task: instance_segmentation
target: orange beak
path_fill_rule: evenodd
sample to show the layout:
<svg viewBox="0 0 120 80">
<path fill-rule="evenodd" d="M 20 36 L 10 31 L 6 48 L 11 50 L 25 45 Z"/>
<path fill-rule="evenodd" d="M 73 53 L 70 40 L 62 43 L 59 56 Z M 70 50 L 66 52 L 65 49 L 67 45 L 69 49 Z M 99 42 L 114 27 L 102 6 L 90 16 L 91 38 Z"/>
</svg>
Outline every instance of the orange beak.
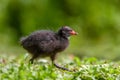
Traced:
<svg viewBox="0 0 120 80">
<path fill-rule="evenodd" d="M 78 33 L 73 30 L 69 33 L 72 35 L 77 35 Z"/>
</svg>

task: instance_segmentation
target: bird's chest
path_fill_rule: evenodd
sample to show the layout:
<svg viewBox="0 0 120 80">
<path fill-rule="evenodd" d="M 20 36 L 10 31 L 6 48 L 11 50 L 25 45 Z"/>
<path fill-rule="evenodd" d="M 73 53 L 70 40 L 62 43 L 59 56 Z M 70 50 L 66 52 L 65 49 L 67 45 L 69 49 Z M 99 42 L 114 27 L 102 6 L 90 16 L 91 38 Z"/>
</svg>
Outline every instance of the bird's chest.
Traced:
<svg viewBox="0 0 120 80">
<path fill-rule="evenodd" d="M 64 50 L 68 47 L 69 43 L 69 42 L 70 41 L 66 40 L 61 41 L 63 40 L 59 41 L 57 46 L 56 49 L 57 52 L 60 52 Z"/>
</svg>

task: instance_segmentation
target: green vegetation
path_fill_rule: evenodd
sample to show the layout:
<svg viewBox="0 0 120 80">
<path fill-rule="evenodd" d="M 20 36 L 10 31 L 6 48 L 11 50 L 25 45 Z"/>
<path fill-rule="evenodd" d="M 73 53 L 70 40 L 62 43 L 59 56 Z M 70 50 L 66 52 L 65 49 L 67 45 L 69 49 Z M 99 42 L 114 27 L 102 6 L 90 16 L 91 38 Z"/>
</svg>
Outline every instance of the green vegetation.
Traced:
<svg viewBox="0 0 120 80">
<path fill-rule="evenodd" d="M 120 57 L 120 4 L 120 0 L 0 0 L 0 57 L 0 71 L 0 80 L 45 80 L 100 80 L 120 80 L 120 61 L 119 63 Z M 64 71 L 57 69 L 49 63 L 37 63 L 33 65 L 28 63 L 23 57 L 24 53 L 26 53 L 24 49 L 20 46 L 19 41 L 20 37 L 25 36 L 36 30 L 47 29 L 54 30 L 52 31 L 56 31 L 60 28 L 58 27 L 65 25 L 72 27 L 75 31 L 79 33 L 77 36 L 74 36 L 70 38 L 70 46 L 63 52 L 62 53 L 60 59 L 65 61 L 59 61 L 66 67 L 74 70 L 77 72 L 70 72 Z M 69 55 L 78 56 L 72 59 L 74 60 L 67 59 L 65 55 L 71 56 Z"/>
<path fill-rule="evenodd" d="M 41 62 L 37 62 L 33 64 L 28 64 L 30 63 L 26 62 L 26 56 L 24 57 L 22 56 L 18 58 L 9 58 L 1 57 L 0 62 L 0 80 L 119 80 L 120 78 L 120 62 L 114 62 L 102 60 L 98 60 L 95 58 L 85 58 L 82 60 L 76 57 L 72 58 L 74 59 L 72 60 L 67 63 L 62 66 L 64 66 L 74 71 L 72 72 L 64 71 L 56 68 L 49 62 L 45 63 Z"/>
</svg>

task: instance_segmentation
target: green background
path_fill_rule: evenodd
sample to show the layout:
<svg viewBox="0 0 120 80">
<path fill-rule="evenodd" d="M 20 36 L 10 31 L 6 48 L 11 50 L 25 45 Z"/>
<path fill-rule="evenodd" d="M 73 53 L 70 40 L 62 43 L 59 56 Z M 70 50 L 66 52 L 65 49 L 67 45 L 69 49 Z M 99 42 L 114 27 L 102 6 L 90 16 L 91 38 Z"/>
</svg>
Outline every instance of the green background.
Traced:
<svg viewBox="0 0 120 80">
<path fill-rule="evenodd" d="M 86 57 L 96 57 L 102 59 L 106 59 L 119 60 L 120 58 L 120 29 L 120 4 L 119 6 L 120 1 L 118 0 L 0 0 L 0 55 L 4 54 L 13 55 L 23 54 L 27 52 L 20 46 L 19 41 L 20 37 L 25 36 L 36 30 L 46 29 L 55 31 L 56 32 L 60 27 L 65 25 L 69 26 L 79 33 L 77 36 L 72 36 L 70 40 L 70 45 L 68 49 L 62 53 L 69 54 L 71 54 L 77 56 L 81 58 Z"/>
</svg>

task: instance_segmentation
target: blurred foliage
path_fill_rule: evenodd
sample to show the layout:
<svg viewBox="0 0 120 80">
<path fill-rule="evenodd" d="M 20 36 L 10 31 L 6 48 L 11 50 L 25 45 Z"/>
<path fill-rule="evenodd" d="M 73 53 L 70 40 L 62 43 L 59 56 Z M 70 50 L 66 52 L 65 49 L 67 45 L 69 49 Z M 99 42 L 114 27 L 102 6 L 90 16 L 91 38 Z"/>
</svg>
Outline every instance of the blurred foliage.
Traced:
<svg viewBox="0 0 120 80">
<path fill-rule="evenodd" d="M 61 26 L 66 25 L 70 26 L 76 30 L 79 34 L 77 37 L 71 39 L 71 44 L 69 50 L 68 48 L 68 52 L 73 53 L 79 53 L 80 56 L 89 55 L 93 54 L 98 56 L 99 58 L 99 55 L 108 55 L 105 58 L 109 56 L 109 54 L 114 54 L 118 56 L 119 51 L 118 46 L 119 48 L 120 37 L 119 39 L 120 33 L 120 4 L 119 6 L 120 1 L 118 0 L 58 0 L 60 1 L 52 0 L 0 0 L 0 35 L 1 39 L 0 42 L 2 48 L 4 44 L 5 45 L 10 45 L 17 42 L 18 43 L 20 37 L 28 34 L 35 30 L 42 29 L 50 29 L 56 31 Z"/>
<path fill-rule="evenodd" d="M 23 56 L 15 57 L 12 58 L 7 56 L 5 57 L 0 56 L 0 79 L 3 80 L 119 80 L 120 78 L 120 62 L 113 62 L 101 60 L 99 60 L 93 57 L 94 58 L 86 58 L 82 60 L 76 57 L 75 56 L 75 60 L 73 57 L 73 60 L 68 59 L 69 62 L 65 63 L 62 63 L 61 65 L 73 71 L 71 72 L 62 70 L 57 68 L 53 66 L 52 65 L 51 63 L 42 61 L 40 63 L 40 61 L 33 64 L 28 64 L 30 63 L 24 62 L 26 61 L 24 57 Z M 65 58 L 64 58 L 65 60 L 67 59 Z"/>
</svg>

